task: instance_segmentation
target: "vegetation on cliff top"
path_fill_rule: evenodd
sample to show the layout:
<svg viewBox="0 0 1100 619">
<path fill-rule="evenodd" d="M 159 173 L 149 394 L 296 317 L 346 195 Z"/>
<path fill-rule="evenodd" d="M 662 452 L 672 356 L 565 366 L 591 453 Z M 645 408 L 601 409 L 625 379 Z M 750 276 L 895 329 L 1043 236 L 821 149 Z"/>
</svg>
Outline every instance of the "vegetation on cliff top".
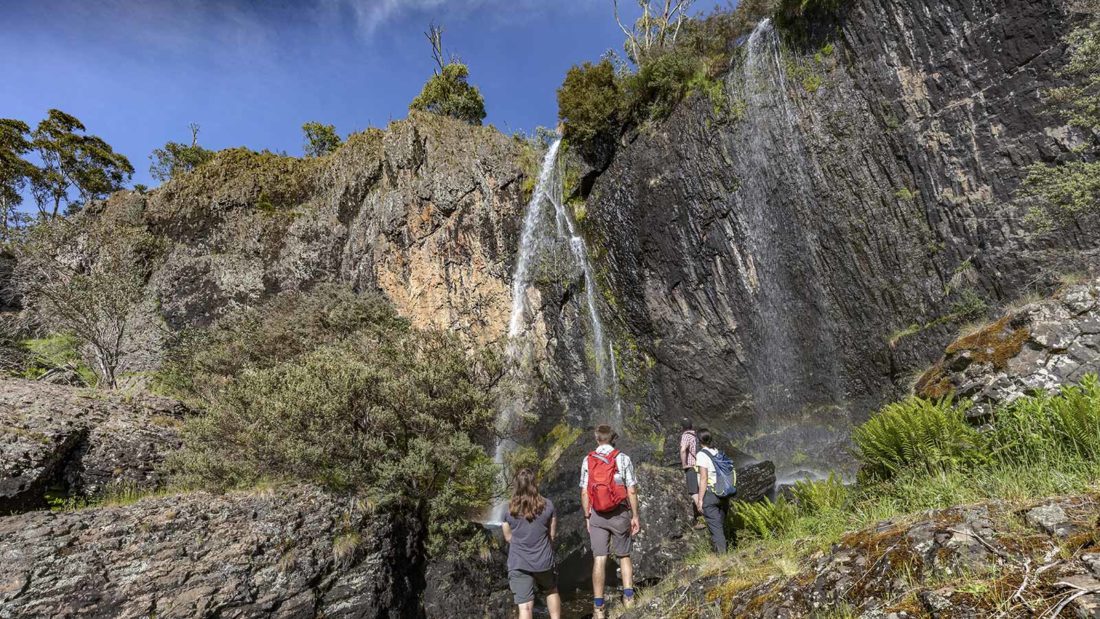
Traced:
<svg viewBox="0 0 1100 619">
<path fill-rule="evenodd" d="M 598 62 L 586 62 L 570 69 L 558 91 L 559 118 L 562 122 L 564 136 L 588 162 L 599 167 L 607 164 L 618 140 L 624 132 L 647 122 L 666 118 L 681 101 L 695 91 L 711 101 L 716 118 L 727 120 L 736 117 L 736 110 L 725 90 L 723 78 L 730 69 L 738 39 L 746 35 L 763 19 L 769 17 L 792 27 L 808 17 L 838 11 L 846 0 L 748 0 L 740 2 L 734 10 L 716 10 L 707 16 L 692 15 L 693 1 L 637 0 L 643 14 L 631 25 L 619 24 L 626 37 L 624 45 L 627 62 L 610 52 Z"/>
<path fill-rule="evenodd" d="M 433 58 L 438 66 L 434 75 L 428 80 L 420 94 L 410 104 L 410 110 L 418 110 L 452 117 L 479 126 L 486 115 L 483 98 L 479 90 L 468 83 L 469 69 L 454 56 L 447 58 L 444 53 L 442 41 L 443 28 L 433 24 L 425 34 L 432 46 Z"/>
</svg>

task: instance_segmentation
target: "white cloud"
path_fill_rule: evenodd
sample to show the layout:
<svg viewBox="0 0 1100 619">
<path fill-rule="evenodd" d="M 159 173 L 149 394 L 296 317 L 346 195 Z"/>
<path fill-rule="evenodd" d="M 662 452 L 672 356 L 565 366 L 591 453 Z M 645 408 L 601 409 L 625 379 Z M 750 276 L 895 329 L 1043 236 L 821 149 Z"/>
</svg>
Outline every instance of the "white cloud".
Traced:
<svg viewBox="0 0 1100 619">
<path fill-rule="evenodd" d="M 468 14 L 480 10 L 490 11 L 493 19 L 507 21 L 526 18 L 554 9 L 559 10 L 587 9 L 606 0 L 320 0 L 326 8 L 353 16 L 361 33 L 368 36 L 374 33 L 378 27 L 390 20 L 413 14 L 427 14 L 441 22 L 448 16 Z"/>
</svg>

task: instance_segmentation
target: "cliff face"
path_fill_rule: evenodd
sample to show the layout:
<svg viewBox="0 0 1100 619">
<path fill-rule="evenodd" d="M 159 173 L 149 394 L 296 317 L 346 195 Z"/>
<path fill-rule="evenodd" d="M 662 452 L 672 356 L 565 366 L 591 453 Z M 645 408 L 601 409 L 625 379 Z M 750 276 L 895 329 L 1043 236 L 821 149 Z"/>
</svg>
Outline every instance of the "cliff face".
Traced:
<svg viewBox="0 0 1100 619">
<path fill-rule="evenodd" d="M 923 367 L 962 322 L 983 316 L 985 308 L 1052 284 L 1055 273 L 1087 269 L 1096 264 L 1100 228 L 1094 218 L 1053 235 L 1028 234 L 1020 209 L 1009 205 L 1028 163 L 1061 159 L 1085 138 L 1063 124 L 1043 97 L 1065 59 L 1061 38 L 1069 28 L 1062 1 L 920 3 L 868 0 L 852 3 L 835 24 L 816 24 L 810 31 L 782 30 L 763 24 L 739 47 L 726 87 L 728 110 L 699 96 L 686 102 L 664 124 L 639 131 L 593 184 L 587 205 L 587 232 L 606 248 L 606 282 L 621 302 L 620 327 L 657 361 L 649 376 L 649 401 L 667 423 L 684 414 L 734 434 L 754 436 L 745 449 L 791 465 L 792 445 L 802 445 L 825 460 L 840 458 L 842 427 L 906 387 L 908 375 Z"/>
<path fill-rule="evenodd" d="M 474 127 L 432 115 L 417 114 L 392 124 L 386 132 L 374 130 L 354 136 L 336 153 L 324 159 L 302 160 L 226 151 L 207 168 L 174 180 L 146 196 L 128 192 L 114 196 L 98 215 L 136 218 L 170 242 L 168 254 L 149 287 L 169 328 L 205 325 L 239 305 L 252 305 L 280 291 L 303 289 L 322 281 L 345 281 L 361 289 L 380 288 L 415 326 L 454 329 L 481 343 L 501 338 L 505 330 L 510 303 L 509 272 L 524 200 L 521 144 L 492 129 Z"/>
</svg>

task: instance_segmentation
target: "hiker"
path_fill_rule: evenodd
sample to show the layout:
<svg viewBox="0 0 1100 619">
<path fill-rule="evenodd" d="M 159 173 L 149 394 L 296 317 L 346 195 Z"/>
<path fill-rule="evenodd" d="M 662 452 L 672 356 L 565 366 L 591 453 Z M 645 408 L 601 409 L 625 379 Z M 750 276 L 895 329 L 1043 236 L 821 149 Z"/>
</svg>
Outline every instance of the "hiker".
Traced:
<svg viewBox="0 0 1100 619">
<path fill-rule="evenodd" d="M 510 587 L 519 610 L 520 619 L 532 619 L 536 586 L 546 594 L 547 604 L 552 619 L 561 619 L 561 600 L 557 586 L 557 569 L 552 544 L 556 535 L 557 518 L 553 502 L 539 494 L 535 474 L 529 469 L 523 468 L 515 474 L 513 494 L 509 503 L 509 509 L 502 525 L 502 531 L 509 548 L 507 563 Z"/>
<path fill-rule="evenodd" d="M 684 472 L 688 496 L 695 522 L 693 528 L 698 529 L 705 528 L 705 524 L 702 520 L 702 514 L 696 506 L 695 498 L 698 493 L 698 473 L 696 469 L 696 454 L 698 447 L 698 440 L 691 421 L 687 418 L 683 418 L 681 422 L 680 453 L 681 465 Z"/>
<path fill-rule="evenodd" d="M 736 491 L 736 472 L 730 459 L 719 450 L 713 447 L 713 437 L 707 429 L 699 429 L 698 438 L 702 446 L 696 453 L 696 463 L 698 471 L 698 491 L 695 497 L 696 508 L 702 513 L 707 527 L 710 531 L 713 547 L 716 553 L 723 554 L 727 551 L 727 542 L 724 527 L 730 498 Z"/>
<path fill-rule="evenodd" d="M 623 587 L 623 605 L 628 608 L 634 606 L 633 570 L 631 558 L 634 537 L 640 530 L 635 470 L 629 457 L 613 447 L 617 436 L 609 425 L 603 424 L 596 427 L 594 435 L 598 446 L 582 460 L 580 482 L 582 507 L 590 537 L 593 556 L 593 619 L 605 619 L 604 586 L 608 553 L 613 553 L 618 559 Z"/>
</svg>

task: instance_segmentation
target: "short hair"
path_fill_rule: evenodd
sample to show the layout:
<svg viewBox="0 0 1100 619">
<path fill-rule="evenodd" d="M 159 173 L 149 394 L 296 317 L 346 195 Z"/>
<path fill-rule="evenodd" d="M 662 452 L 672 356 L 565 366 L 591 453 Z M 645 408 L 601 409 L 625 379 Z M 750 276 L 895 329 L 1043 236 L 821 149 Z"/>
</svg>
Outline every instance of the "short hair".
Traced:
<svg viewBox="0 0 1100 619">
<path fill-rule="evenodd" d="M 598 443 L 613 443 L 618 436 L 609 424 L 600 424 L 595 429 L 595 437 Z"/>
<path fill-rule="evenodd" d="M 693 425 L 690 419 L 685 417 L 681 421 L 681 426 L 682 430 L 686 431 L 692 429 Z"/>
<path fill-rule="evenodd" d="M 704 428 L 698 429 L 698 439 L 702 445 L 707 446 L 711 446 L 712 436 L 709 430 Z"/>
</svg>

